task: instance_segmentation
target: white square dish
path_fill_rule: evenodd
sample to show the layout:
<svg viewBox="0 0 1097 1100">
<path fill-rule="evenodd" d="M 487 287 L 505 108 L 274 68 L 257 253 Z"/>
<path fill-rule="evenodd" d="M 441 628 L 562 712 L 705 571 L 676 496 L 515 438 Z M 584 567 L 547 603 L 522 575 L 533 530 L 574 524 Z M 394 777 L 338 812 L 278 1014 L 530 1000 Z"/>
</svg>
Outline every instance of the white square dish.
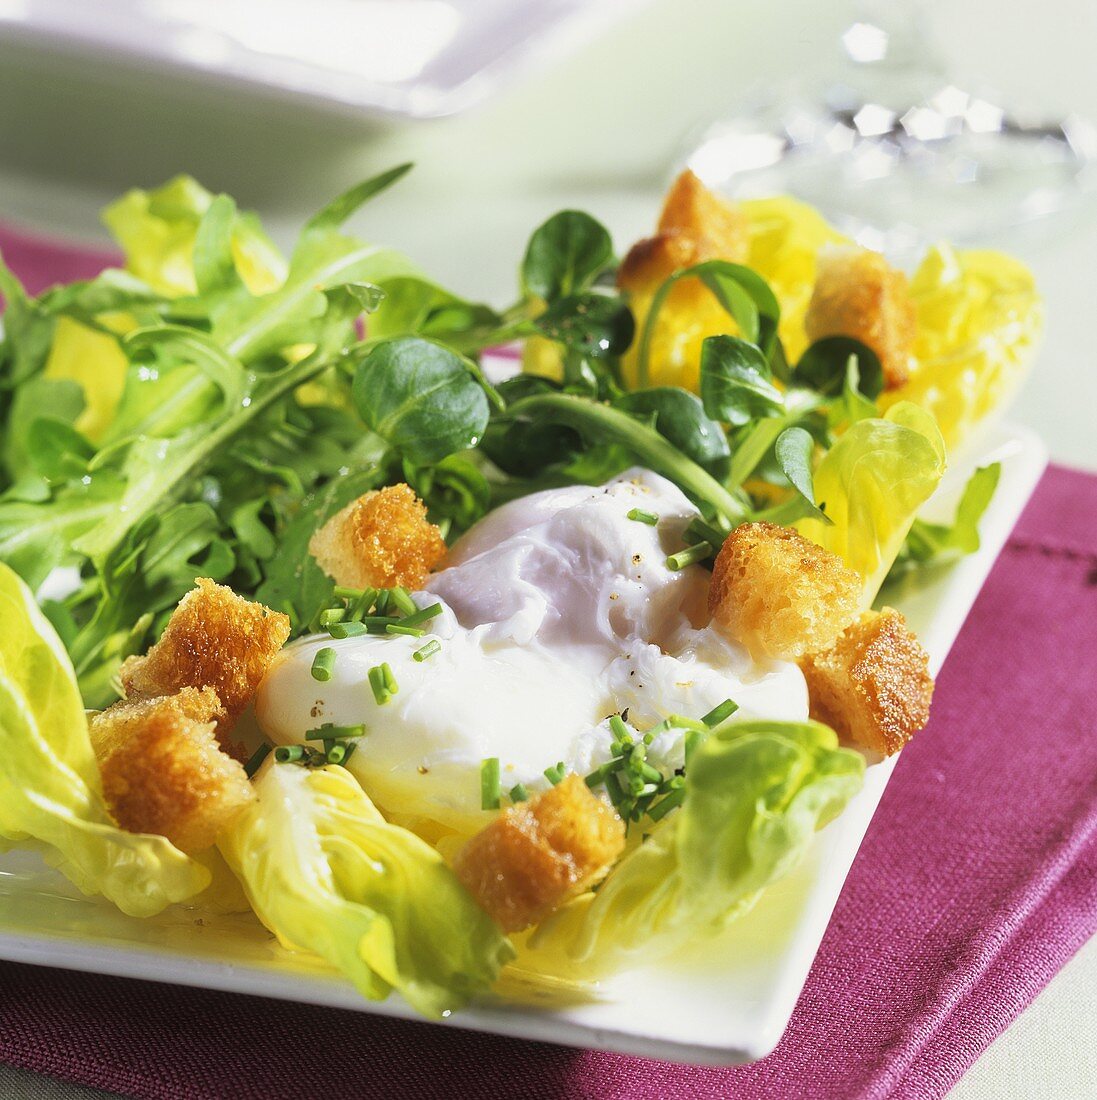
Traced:
<svg viewBox="0 0 1097 1100">
<path fill-rule="evenodd" d="M 447 1019 L 446 1025 L 676 1061 L 720 1065 L 760 1058 L 774 1048 L 788 1022 L 849 869 L 895 764 L 894 759 L 869 766 L 863 789 L 838 819 L 825 828 L 798 869 L 769 889 L 754 909 L 717 938 L 700 941 L 673 957 L 603 982 L 596 999 L 580 1002 L 490 997 Z M 86 898 L 29 853 L 12 852 L 0 857 L 0 958 L 341 1007 L 395 1017 L 417 1018 L 396 996 L 384 1003 L 367 1002 L 320 961 L 281 949 L 252 915 L 219 916 L 179 906 L 149 921 L 127 918 L 102 900 Z M 991 568 L 1046 465 L 1045 448 L 1031 432 L 1008 424 L 990 427 L 958 458 L 925 512 L 949 514 L 971 470 L 994 460 L 1003 463 L 999 487 L 983 520 L 981 550 L 946 570 L 926 571 L 887 593 L 888 602 L 900 607 L 930 653 L 933 672 L 940 668 Z"/>
</svg>

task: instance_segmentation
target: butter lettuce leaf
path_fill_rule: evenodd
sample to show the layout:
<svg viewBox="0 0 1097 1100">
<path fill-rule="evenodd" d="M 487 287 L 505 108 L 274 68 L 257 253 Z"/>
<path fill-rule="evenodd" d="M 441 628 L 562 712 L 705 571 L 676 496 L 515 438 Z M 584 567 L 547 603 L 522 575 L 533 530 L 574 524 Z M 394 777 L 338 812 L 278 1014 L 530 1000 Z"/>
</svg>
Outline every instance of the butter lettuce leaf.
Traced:
<svg viewBox="0 0 1097 1100">
<path fill-rule="evenodd" d="M 103 221 L 125 253 L 127 270 L 167 297 L 194 295 L 198 289 L 194 259 L 196 242 L 204 218 L 216 201 L 214 196 L 192 177 L 182 175 L 153 190 L 132 189 L 105 209 Z M 253 215 L 234 213 L 230 227 L 232 259 L 242 280 L 253 294 L 267 293 L 277 288 L 287 276 L 285 260 L 267 237 Z"/>
<path fill-rule="evenodd" d="M 920 507 L 936 488 L 945 470 L 945 445 L 932 415 L 907 401 L 892 406 L 882 417 L 864 419 L 852 425 L 829 449 L 814 472 L 814 492 L 830 523 L 809 516 L 796 521 L 795 527 L 807 537 L 841 557 L 864 581 L 864 606 L 870 604 L 897 555 Z"/>
<path fill-rule="evenodd" d="M 655 827 L 643 843 L 626 856 L 595 892 L 578 897 L 543 923 L 530 940 L 530 953 L 519 965 L 594 978 L 641 958 L 650 959 L 673 950 L 698 935 L 719 931 L 753 904 L 766 885 L 787 872 L 803 855 L 816 831 L 838 815 L 861 786 L 865 764 L 861 754 L 839 747 L 836 733 L 818 722 L 731 721 L 713 731 L 692 757 L 686 776 L 686 796 L 681 809 Z"/>
<path fill-rule="evenodd" d="M 163 837 L 125 832 L 112 822 L 102 797 L 98 769 L 90 742 L 83 705 L 69 658 L 54 630 L 35 603 L 31 592 L 9 567 L 0 565 L 0 754 L 5 762 L 0 772 L 0 842 L 40 848 L 46 858 L 87 894 L 102 894 L 129 915 L 148 916 L 199 893 L 210 883 L 209 871 L 176 849 Z"/>
<path fill-rule="evenodd" d="M 315 770 L 270 762 L 255 780 L 259 797 L 218 841 L 220 850 L 240 880 L 257 915 L 286 947 L 314 951 L 346 975 L 366 998 L 380 1000 L 395 988 L 421 1013 L 436 1018 L 464 1004 L 475 992 L 488 988 L 513 953 L 510 943 L 466 892 L 438 852 L 411 832 L 386 822 L 348 771 L 335 765 Z"/>
</svg>

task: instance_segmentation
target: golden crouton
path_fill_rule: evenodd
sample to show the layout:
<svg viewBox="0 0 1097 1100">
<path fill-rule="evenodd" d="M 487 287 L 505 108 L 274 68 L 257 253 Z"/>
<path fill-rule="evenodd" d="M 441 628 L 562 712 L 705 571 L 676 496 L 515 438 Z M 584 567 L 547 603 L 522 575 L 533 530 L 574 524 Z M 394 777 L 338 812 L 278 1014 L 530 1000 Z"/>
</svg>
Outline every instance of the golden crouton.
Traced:
<svg viewBox="0 0 1097 1100">
<path fill-rule="evenodd" d="M 751 650 L 780 659 L 796 659 L 829 647 L 856 614 L 862 591 L 861 579 L 836 556 L 791 529 L 768 523 L 759 522 L 740 525 L 726 539 L 716 559 L 709 594 L 709 610 L 716 622 Z"/>
<path fill-rule="evenodd" d="M 887 607 L 881 612 L 868 612 L 846 630 L 829 649 L 806 658 L 801 664 L 808 686 L 811 716 L 825 723 L 860 746 L 891 756 L 927 723 L 934 684 L 928 670 L 928 656 L 900 613 Z"/>
<path fill-rule="evenodd" d="M 136 701 L 122 701 L 92 718 L 91 729 L 107 804 L 115 820 L 125 830 L 164 835 L 180 850 L 193 854 L 211 847 L 219 833 L 255 795 L 242 766 L 219 749 L 214 722 L 222 712 L 214 690 L 186 688 L 176 695 Z"/>
<path fill-rule="evenodd" d="M 606 874 L 624 847 L 624 827 L 619 817 L 574 774 L 546 792 L 504 810 L 495 821 L 473 837 L 458 854 L 455 863 L 456 874 L 477 901 L 505 932 L 516 932 L 538 922 L 573 895 L 581 892 Z"/>
<path fill-rule="evenodd" d="M 130 657 L 123 663 L 120 675 L 128 699 L 173 695 L 185 687 L 215 689 L 225 715 L 217 723 L 222 740 L 251 700 L 265 672 L 291 633 L 288 617 L 242 597 L 206 578 L 198 579 L 196 587 L 183 598 L 171 616 L 159 641 L 143 656 Z"/>
<path fill-rule="evenodd" d="M 667 194 L 656 236 L 637 242 L 626 255 L 618 271 L 618 285 L 628 292 L 638 327 L 642 329 L 657 289 L 675 272 L 708 260 L 746 261 L 749 251 L 749 226 L 743 213 L 709 190 L 688 170 L 680 175 Z M 638 341 L 626 353 L 621 364 L 628 383 L 672 384 L 695 390 L 698 384 L 701 347 L 705 337 L 728 332 L 733 325 L 724 307 L 698 279 L 683 279 L 672 286 L 662 307 L 652 335 L 647 379 L 639 379 Z"/>
<path fill-rule="evenodd" d="M 720 259 L 743 263 L 749 251 L 748 225 L 745 218 L 737 209 L 704 186 L 692 171 L 686 170 L 678 176 L 667 193 L 655 237 L 638 241 L 630 250 L 621 264 L 617 281 L 622 288 L 632 290 L 654 289 L 675 271 L 707 260 Z"/>
<path fill-rule="evenodd" d="M 439 528 L 427 520 L 425 507 L 409 486 L 403 483 L 365 494 L 341 510 L 313 535 L 308 548 L 323 570 L 339 584 L 354 587 L 421 587 L 431 570 L 444 557 L 446 546 Z"/>
<path fill-rule="evenodd" d="M 746 257 L 749 249 L 749 238 L 747 221 L 741 211 L 705 186 L 693 172 L 687 169 L 680 174 L 668 190 L 658 224 L 658 233 L 679 233 L 692 237 L 699 242 L 698 248 L 704 257 L 740 261 Z"/>
<path fill-rule="evenodd" d="M 838 334 L 855 338 L 875 352 L 881 363 L 886 390 L 897 388 L 908 380 L 911 352 L 916 332 L 916 311 L 905 274 L 891 267 L 880 253 L 852 248 L 837 248 L 821 252 L 814 291 L 805 317 L 805 330 L 810 342 Z"/>
</svg>

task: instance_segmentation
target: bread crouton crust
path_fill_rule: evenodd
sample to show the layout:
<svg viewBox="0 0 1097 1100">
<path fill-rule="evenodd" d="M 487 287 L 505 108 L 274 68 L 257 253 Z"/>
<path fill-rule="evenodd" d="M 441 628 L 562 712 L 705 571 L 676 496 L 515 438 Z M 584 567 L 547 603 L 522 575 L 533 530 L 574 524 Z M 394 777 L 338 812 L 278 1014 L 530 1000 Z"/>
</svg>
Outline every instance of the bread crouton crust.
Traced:
<svg viewBox="0 0 1097 1100">
<path fill-rule="evenodd" d="M 801 664 L 808 686 L 811 716 L 833 727 L 838 733 L 862 747 L 890 756 L 904 746 L 928 721 L 934 683 L 928 671 L 928 655 L 899 612 L 886 607 L 880 612 L 868 612 L 842 633 L 831 648 L 806 658 Z"/>
<path fill-rule="evenodd" d="M 709 610 L 715 622 L 754 653 L 781 659 L 798 659 L 809 653 L 828 648 L 857 613 L 862 587 L 860 578 L 836 556 L 789 528 L 765 522 L 742 524 L 729 535 L 716 558 L 709 594 Z"/>
<path fill-rule="evenodd" d="M 119 674 L 128 700 L 173 695 L 185 688 L 213 688 L 224 713 L 218 720 L 218 733 L 223 739 L 252 698 L 262 678 L 290 634 L 290 618 L 244 598 L 206 578 L 200 578 L 193 590 L 184 596 L 170 618 L 160 638 L 145 655 L 126 659 Z"/>
<path fill-rule="evenodd" d="M 108 808 L 119 826 L 129 831 L 163 835 L 182 851 L 192 854 L 208 849 L 236 814 L 256 796 L 242 766 L 219 748 L 214 725 L 222 710 L 214 690 L 187 688 L 172 696 L 121 702 L 93 717 L 90 726 Z"/>
<path fill-rule="evenodd" d="M 401 586 L 414 589 L 421 587 L 430 572 L 446 554 L 446 545 L 438 527 L 428 521 L 425 506 L 408 485 L 402 483 L 365 494 L 344 508 L 324 524 L 311 538 L 309 550 L 323 570 L 339 584 L 360 588 Z"/>
<path fill-rule="evenodd" d="M 462 884 L 505 932 L 516 932 L 539 922 L 554 909 L 605 875 L 625 846 L 624 824 L 612 809 L 588 789 L 581 778 L 571 774 L 547 792 L 503 810 L 495 820 L 473 837 L 458 854 L 454 868 Z"/>
<path fill-rule="evenodd" d="M 704 259 L 715 258 L 741 262 L 747 255 L 749 250 L 749 236 L 747 220 L 740 210 L 707 187 L 690 169 L 681 172 L 667 191 L 657 228 L 659 233 L 681 233 L 696 239 Z"/>
<path fill-rule="evenodd" d="M 863 249 L 844 248 L 827 250 L 820 255 L 816 282 L 805 318 L 805 331 L 812 342 L 829 336 L 842 335 L 857 339 L 875 352 L 881 363 L 886 389 L 894 389 L 905 383 L 909 377 L 910 359 L 916 331 L 916 311 L 905 274 L 889 265 L 881 254 Z"/>
</svg>

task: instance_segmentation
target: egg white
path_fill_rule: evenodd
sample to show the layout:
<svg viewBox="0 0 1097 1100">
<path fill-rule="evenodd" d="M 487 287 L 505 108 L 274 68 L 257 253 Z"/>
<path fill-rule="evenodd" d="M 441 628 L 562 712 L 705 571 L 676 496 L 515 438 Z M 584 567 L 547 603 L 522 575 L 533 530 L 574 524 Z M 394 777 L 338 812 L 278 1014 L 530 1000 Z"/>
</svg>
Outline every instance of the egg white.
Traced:
<svg viewBox="0 0 1097 1100">
<path fill-rule="evenodd" d="M 327 722 L 368 727 L 349 765 L 382 811 L 468 833 L 483 825 L 479 775 L 484 758 L 500 758 L 504 789 L 520 782 L 533 792 L 547 787 L 543 769 L 559 762 L 582 774 L 609 758 L 608 716 L 625 710 L 640 730 L 672 714 L 700 716 L 729 697 L 739 703 L 739 715 L 795 720 L 808 717 L 807 691 L 801 672 L 791 662 L 755 662 L 743 647 L 706 624 L 707 571 L 697 565 L 674 573 L 665 566 L 666 556 L 682 547 L 684 529 L 697 512 L 676 486 L 649 471 L 632 470 L 601 487 L 565 487 L 523 497 L 492 512 L 453 546 L 445 567 L 414 598 L 420 607 L 439 602 L 444 608 L 423 638 L 369 635 L 341 640 L 313 635 L 288 646 L 260 686 L 255 713 L 265 733 L 279 743 L 302 742 L 305 732 Z M 369 685 L 368 670 L 383 661 L 392 667 L 399 690 L 386 704 L 377 705 Z M 681 764 L 681 736 L 659 737 L 648 752 L 655 764 Z M 334 673 L 328 682 L 316 682 L 309 671 L 315 654 L 324 645 L 336 650 Z M 441 650 L 420 664 L 411 655 L 433 636 Z M 655 527 L 626 517 L 633 507 L 658 515 Z"/>
</svg>

